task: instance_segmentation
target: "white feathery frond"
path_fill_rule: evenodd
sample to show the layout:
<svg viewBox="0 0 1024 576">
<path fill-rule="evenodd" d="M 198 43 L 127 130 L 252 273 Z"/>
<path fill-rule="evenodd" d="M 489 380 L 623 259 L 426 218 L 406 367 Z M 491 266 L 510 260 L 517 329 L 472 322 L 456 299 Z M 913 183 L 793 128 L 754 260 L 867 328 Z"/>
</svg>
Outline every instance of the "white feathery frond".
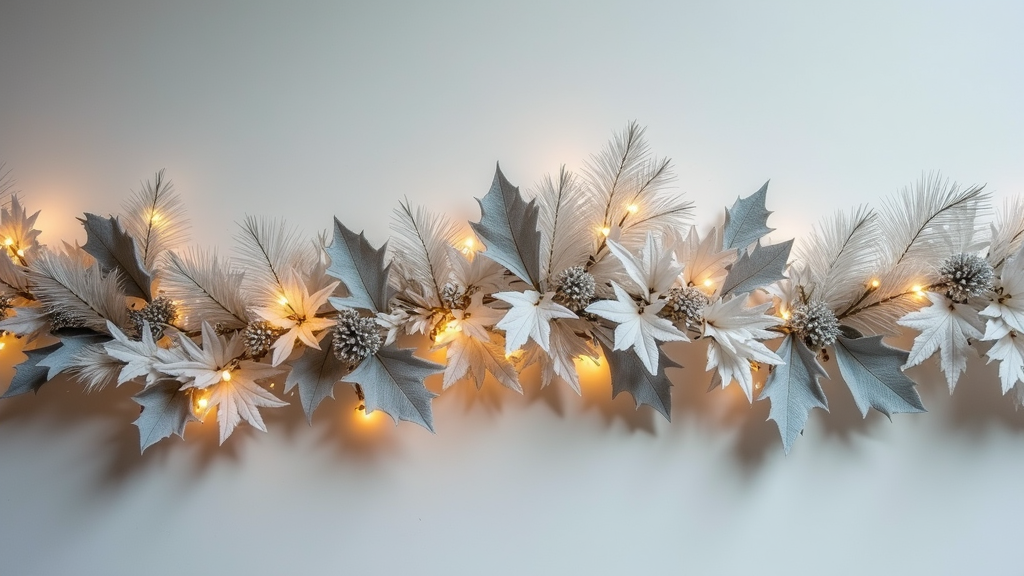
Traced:
<svg viewBox="0 0 1024 576">
<path fill-rule="evenodd" d="M 664 191 L 657 192 L 638 197 L 634 202 L 628 204 L 620 224 L 621 231 L 618 243 L 633 249 L 643 244 L 648 232 L 676 236 L 682 236 L 691 222 L 693 210 L 693 202 L 683 199 L 680 194 Z"/>
<path fill-rule="evenodd" d="M 895 198 L 885 204 L 877 219 L 879 254 L 876 287 L 865 286 L 858 300 L 836 315 L 840 319 L 875 331 L 884 326 L 891 327 L 898 318 L 920 307 L 916 288 L 923 289 L 936 281 L 938 269 L 944 259 L 971 247 L 978 228 L 976 218 L 984 209 L 983 202 L 987 197 L 980 185 L 962 189 L 956 184 L 932 174 L 921 179 L 915 186 L 903 189 Z"/>
<path fill-rule="evenodd" d="M 805 264 L 810 279 L 806 291 L 806 296 L 824 302 L 834 310 L 847 308 L 864 292 L 877 268 L 877 237 L 876 214 L 870 209 L 863 205 L 849 212 L 840 212 L 816 225 L 811 234 L 804 239 L 796 251 L 797 260 Z"/>
<path fill-rule="evenodd" d="M 108 333 L 107 319 L 118 326 L 126 326 L 128 318 L 126 300 L 118 274 L 112 273 L 105 276 L 98 265 L 83 267 L 80 260 L 72 255 L 44 250 L 30 266 L 30 279 L 34 294 L 50 314 L 58 312 L 70 319 L 72 323 L 103 333 Z"/>
<path fill-rule="evenodd" d="M 553 276 L 570 267 L 584 264 L 596 246 L 598 231 L 594 224 L 600 221 L 602 206 L 595 201 L 591 193 L 593 189 L 585 186 L 574 174 L 561 166 L 557 180 L 548 175 L 539 183 L 535 196 L 539 209 L 539 227 L 541 235 L 541 275 L 546 285 L 550 285 Z"/>
<path fill-rule="evenodd" d="M 94 344 L 85 347 L 72 358 L 70 365 L 66 371 L 78 381 L 84 383 L 87 392 L 95 391 L 103 388 L 108 384 L 117 382 L 118 376 L 125 364 L 108 355 L 101 344 Z"/>
<path fill-rule="evenodd" d="M 448 247 L 456 244 L 459 239 L 460 227 L 446 217 L 433 214 L 419 206 L 414 213 L 406 198 L 394 212 L 394 216 L 390 227 L 397 234 L 391 238 L 392 253 L 400 256 L 401 268 L 406 275 L 429 290 L 436 296 L 451 276 L 451 265 L 448 259 Z"/>
<path fill-rule="evenodd" d="M 1024 242 L 1024 197 L 1017 196 L 1010 198 L 1005 198 L 1001 209 L 997 213 L 995 220 L 991 225 L 991 243 L 987 257 L 988 261 L 997 271 L 1007 259 L 1018 251 Z"/>
<path fill-rule="evenodd" d="M 240 225 L 241 231 L 237 234 L 239 261 L 246 273 L 244 277 L 243 289 L 252 293 L 256 306 L 269 306 L 277 303 L 285 289 L 285 282 L 289 273 L 302 273 L 315 265 L 317 258 L 311 244 L 305 241 L 295 229 L 286 229 L 283 221 L 276 219 L 270 219 L 248 216 Z"/>
<path fill-rule="evenodd" d="M 6 163 L 0 161 L 0 197 L 9 192 L 13 187 L 15 183 L 11 175 L 11 169 L 6 168 Z"/>
<path fill-rule="evenodd" d="M 162 169 L 155 174 L 153 181 L 143 182 L 141 188 L 123 203 L 124 216 L 121 220 L 127 232 L 135 240 L 139 255 L 148 271 L 155 272 L 157 259 L 161 252 L 187 242 L 189 223 L 185 216 L 185 208 L 180 196 L 174 191 L 172 182 L 164 177 L 164 170 Z"/>
<path fill-rule="evenodd" d="M 176 302 L 181 312 L 178 323 L 189 332 L 200 330 L 204 320 L 213 325 L 220 324 L 227 329 L 242 328 L 247 324 L 246 304 L 240 289 L 244 274 L 233 270 L 230 260 L 220 260 L 216 251 L 206 251 L 192 247 L 182 253 L 165 252 L 161 289 L 167 297 Z"/>
</svg>

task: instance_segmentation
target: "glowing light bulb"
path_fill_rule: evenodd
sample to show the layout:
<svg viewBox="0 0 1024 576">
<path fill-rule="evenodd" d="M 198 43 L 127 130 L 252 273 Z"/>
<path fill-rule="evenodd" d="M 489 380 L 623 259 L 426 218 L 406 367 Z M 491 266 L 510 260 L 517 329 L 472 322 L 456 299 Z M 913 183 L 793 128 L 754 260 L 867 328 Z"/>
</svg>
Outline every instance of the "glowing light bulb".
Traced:
<svg viewBox="0 0 1024 576">
<path fill-rule="evenodd" d="M 878 288 L 880 285 L 880 281 L 876 279 L 872 279 L 874 280 L 871 280 L 870 285 L 872 288 Z"/>
<path fill-rule="evenodd" d="M 196 405 L 200 410 L 204 410 L 208 407 L 209 401 L 206 397 L 201 397 L 196 401 Z"/>
<path fill-rule="evenodd" d="M 289 301 L 288 300 L 285 296 L 281 296 L 278 301 L 280 305 L 284 306 L 288 305 Z"/>
<path fill-rule="evenodd" d="M 16 254 L 20 257 L 24 257 L 25 253 L 24 250 L 20 249 L 19 248 L 16 252 Z"/>
<path fill-rule="evenodd" d="M 919 296 L 923 295 L 923 290 L 922 286 L 918 285 L 913 285 L 912 290 L 915 294 Z"/>
<path fill-rule="evenodd" d="M 791 316 L 789 311 L 783 311 L 782 314 L 782 318 L 786 320 L 790 319 Z"/>
<path fill-rule="evenodd" d="M 221 372 L 221 376 L 222 380 L 226 382 L 231 380 L 231 372 L 228 370 L 224 370 Z"/>
<path fill-rule="evenodd" d="M 5 343 L 4 342 L 0 342 L 0 350 L 4 349 L 5 345 Z"/>
<path fill-rule="evenodd" d="M 159 222 L 162 218 L 159 214 L 154 212 L 150 217 L 150 221 L 151 223 L 155 223 Z"/>
<path fill-rule="evenodd" d="M 634 204 L 629 204 L 631 205 L 627 206 L 627 211 L 632 214 L 636 214 L 639 210 L 638 206 Z"/>
<path fill-rule="evenodd" d="M 601 227 L 600 232 L 603 236 L 607 237 L 610 235 L 611 229 L 608 227 Z"/>
<path fill-rule="evenodd" d="M 14 244 L 14 240 L 11 238 L 9 237 L 4 240 L 4 245 L 6 246 L 10 246 Z"/>
<path fill-rule="evenodd" d="M 471 250 L 474 248 L 475 244 L 475 239 L 472 237 L 467 237 L 464 242 L 464 244 L 465 248 Z"/>
<path fill-rule="evenodd" d="M 713 284 L 712 280 L 709 278 L 710 279 L 706 279 L 703 281 L 703 285 L 706 287 L 711 287 Z"/>
</svg>

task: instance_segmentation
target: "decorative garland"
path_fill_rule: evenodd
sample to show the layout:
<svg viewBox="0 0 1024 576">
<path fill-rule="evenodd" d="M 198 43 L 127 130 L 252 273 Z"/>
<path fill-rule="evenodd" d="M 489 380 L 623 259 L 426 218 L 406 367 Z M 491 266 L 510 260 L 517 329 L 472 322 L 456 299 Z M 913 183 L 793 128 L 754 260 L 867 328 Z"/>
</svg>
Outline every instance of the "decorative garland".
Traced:
<svg viewBox="0 0 1024 576">
<path fill-rule="evenodd" d="M 913 382 L 903 371 L 937 354 L 951 392 L 976 348 L 998 363 L 1002 389 L 1024 402 L 1024 217 L 1022 201 L 1008 201 L 989 228 L 980 223 L 991 209 L 981 187 L 962 188 L 930 176 L 875 210 L 863 207 L 825 219 L 791 256 L 792 240 L 767 245 L 766 186 L 727 209 L 723 223 L 702 236 L 690 224 L 691 204 L 665 188 L 672 179 L 670 162 L 650 155 L 641 128 L 632 123 L 575 175 L 565 170 L 542 181 L 529 201 L 497 170 L 470 239 L 450 220 L 403 204 L 395 212 L 391 245 L 377 248 L 335 219 L 333 237 L 309 243 L 276 221 L 247 218 L 240 226 L 238 259 L 221 259 L 214 250 L 176 249 L 187 237 L 182 203 L 161 171 L 125 204 L 121 218 L 85 214 L 86 245 L 40 246 L 34 220 L 14 193 L 0 215 L 0 236 L 8 257 L 0 257 L 0 329 L 32 341 L 48 333 L 59 341 L 28 350 L 4 397 L 35 391 L 59 374 L 68 374 L 91 391 L 110 384 L 136 383 L 142 449 L 216 410 L 222 443 L 242 420 L 266 431 L 258 408 L 286 405 L 261 383 L 283 374 L 285 393 L 296 387 L 308 419 L 339 382 L 352 383 L 367 413 L 379 410 L 433 430 L 430 392 L 423 379 L 443 371 L 443 389 L 465 379 L 481 386 L 488 373 L 502 385 L 521 394 L 520 369 L 538 362 L 543 387 L 559 380 L 580 393 L 576 361 L 586 358 L 609 363 L 613 396 L 623 391 L 669 418 L 671 382 L 665 369 L 680 367 L 663 352 L 662 343 L 708 338 L 707 369 L 722 387 L 737 383 L 750 401 L 768 399 L 787 453 L 814 408 L 828 408 L 819 378 L 827 375 L 821 363 L 834 359 L 862 414 L 873 408 L 887 415 L 925 411 Z M 446 366 L 428 362 L 395 344 L 402 334 L 424 334 L 447 356 Z M 919 331 L 909 352 L 882 342 L 899 325 Z M 764 365 L 771 370 L 761 390 L 751 372 Z"/>
</svg>

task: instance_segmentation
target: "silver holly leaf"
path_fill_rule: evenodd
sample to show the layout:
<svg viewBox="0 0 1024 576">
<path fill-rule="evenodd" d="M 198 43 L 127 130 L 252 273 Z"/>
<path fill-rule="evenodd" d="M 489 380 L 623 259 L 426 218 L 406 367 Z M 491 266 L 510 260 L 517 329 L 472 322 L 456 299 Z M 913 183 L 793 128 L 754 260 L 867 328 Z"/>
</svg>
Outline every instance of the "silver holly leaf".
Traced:
<svg viewBox="0 0 1024 576">
<path fill-rule="evenodd" d="M 430 402 L 436 395 L 424 386 L 425 377 L 444 371 L 444 366 L 415 357 L 410 349 L 401 349 L 394 347 L 384 347 L 374 355 L 363 360 L 355 370 L 343 377 L 342 381 L 358 384 L 362 387 L 366 414 L 379 409 L 390 415 L 397 425 L 399 420 L 406 420 L 420 425 L 433 432 L 432 416 Z"/>
<path fill-rule="evenodd" d="M 61 339 L 61 346 L 56 350 L 38 362 L 37 366 L 48 368 L 46 379 L 51 380 L 62 372 L 73 366 L 75 357 L 88 346 L 110 341 L 110 336 L 102 334 L 86 329 L 66 329 L 53 334 Z"/>
<path fill-rule="evenodd" d="M 882 336 L 851 338 L 840 336 L 835 342 L 834 347 L 840 371 L 854 397 L 856 404 L 865 417 L 869 408 L 874 408 L 889 417 L 894 413 L 917 413 L 926 411 L 913 381 L 904 374 L 901 369 L 908 359 L 908 352 L 888 346 L 882 342 Z"/>
<path fill-rule="evenodd" d="M 752 251 L 743 253 L 736 262 L 732 264 L 728 274 L 722 285 L 721 295 L 725 296 L 731 293 L 740 294 L 748 292 L 786 278 L 784 273 L 793 243 L 793 239 L 779 244 L 763 246 L 758 243 Z"/>
<path fill-rule="evenodd" d="M 58 350 L 63 345 L 59 342 L 48 346 L 26 351 L 27 359 L 15 367 L 16 372 L 6 392 L 0 398 L 7 398 L 26 393 L 30 391 L 37 392 L 48 380 L 47 375 L 49 371 L 48 367 L 39 365 L 39 363 Z"/>
<path fill-rule="evenodd" d="M 335 218 L 334 236 L 332 242 L 325 250 L 332 261 L 326 273 L 342 281 L 348 292 L 348 296 L 330 298 L 331 304 L 337 308 L 361 308 L 376 312 L 387 311 L 387 305 L 391 295 L 388 280 L 391 264 L 384 265 L 387 243 L 375 250 L 366 239 L 363 233 L 355 234 Z"/>
<path fill-rule="evenodd" d="M 622 392 L 628 392 L 633 398 L 637 408 L 645 404 L 651 406 L 670 421 L 671 405 L 670 388 L 672 384 L 666 374 L 666 368 L 682 368 L 682 366 L 671 359 L 663 352 L 661 346 L 657 347 L 659 357 L 657 365 L 658 369 L 656 374 L 651 374 L 637 354 L 632 349 L 614 351 L 613 335 L 598 329 L 595 334 L 602 348 L 609 366 L 613 398 Z"/>
<path fill-rule="evenodd" d="M 116 217 L 104 218 L 86 212 L 86 219 L 79 219 L 83 224 L 87 232 L 87 243 L 81 248 L 95 258 L 104 272 L 118 270 L 122 273 L 123 285 L 126 295 L 140 298 L 147 301 L 151 301 L 151 287 L 152 279 L 139 254 L 134 240 L 122 227 Z"/>
<path fill-rule="evenodd" d="M 518 188 L 509 183 L 498 166 L 492 184 L 487 194 L 481 199 L 477 199 L 481 209 L 481 222 L 469 224 L 487 248 L 482 254 L 506 268 L 521 279 L 539 290 L 540 272 L 540 253 L 541 235 L 538 229 L 539 208 L 535 199 L 528 203 L 523 200 Z"/>
<path fill-rule="evenodd" d="M 328 345 L 321 344 L 321 350 L 307 348 L 301 357 L 291 363 L 292 367 L 285 381 L 285 393 L 297 385 L 303 410 L 310 423 L 314 411 L 325 398 L 329 397 L 333 398 L 334 385 L 348 373 L 348 365 L 337 358 L 328 341 Z"/>
<path fill-rule="evenodd" d="M 183 438 L 185 426 L 189 422 L 198 420 L 194 415 L 191 408 L 191 399 L 189 393 L 180 389 L 182 383 L 168 379 L 159 381 L 134 395 L 133 400 L 142 407 L 141 415 L 133 422 L 139 429 L 141 451 L 174 433 Z"/>
<path fill-rule="evenodd" d="M 738 198 L 733 207 L 727 210 L 723 233 L 723 250 L 734 249 L 742 252 L 752 243 L 774 230 L 766 225 L 768 218 L 772 212 L 768 211 L 765 204 L 768 182 L 766 182 L 758 191 L 746 198 Z"/>
<path fill-rule="evenodd" d="M 788 454 L 796 437 L 803 431 L 811 409 L 818 408 L 828 410 L 826 398 L 818 380 L 821 376 L 827 378 L 827 373 L 818 362 L 814 353 L 799 339 L 792 334 L 785 338 L 776 354 L 786 363 L 774 367 L 758 400 L 769 399 L 771 406 L 768 418 L 775 421 L 780 431 L 785 452 Z"/>
</svg>

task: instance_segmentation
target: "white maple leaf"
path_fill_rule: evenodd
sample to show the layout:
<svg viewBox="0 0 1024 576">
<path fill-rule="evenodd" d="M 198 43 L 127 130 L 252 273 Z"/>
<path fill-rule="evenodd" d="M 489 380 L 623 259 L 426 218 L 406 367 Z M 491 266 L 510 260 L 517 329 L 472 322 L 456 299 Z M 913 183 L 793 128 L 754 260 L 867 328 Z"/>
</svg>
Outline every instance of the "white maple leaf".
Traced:
<svg viewBox="0 0 1024 576">
<path fill-rule="evenodd" d="M 502 347 L 492 342 L 480 340 L 464 332 L 455 332 L 448 339 L 446 356 L 447 364 L 443 379 L 443 390 L 471 374 L 478 388 L 482 386 L 487 372 L 491 373 L 501 384 L 510 389 L 522 393 L 515 367 L 506 357 Z"/>
<path fill-rule="evenodd" d="M 287 405 L 268 391 L 251 380 L 240 378 L 233 378 L 229 380 L 223 380 L 210 387 L 209 407 L 217 407 L 217 415 L 219 426 L 221 445 L 227 439 L 238 424 L 244 420 L 263 432 L 267 430 L 257 407 L 279 407 Z"/>
<path fill-rule="evenodd" d="M 556 377 L 567 383 L 577 394 L 581 394 L 580 381 L 575 362 L 576 359 L 589 358 L 596 364 L 601 356 L 593 347 L 587 335 L 582 336 L 578 333 L 586 333 L 590 326 L 588 322 L 578 319 L 555 320 L 551 324 L 550 351 L 546 352 L 535 345 L 527 345 L 523 365 L 527 366 L 535 362 L 539 363 L 541 368 L 541 388 L 549 386 Z"/>
<path fill-rule="evenodd" d="M 954 389 L 960 374 L 966 370 L 969 339 L 979 339 L 983 338 L 981 322 L 973 308 L 966 304 L 954 303 L 944 295 L 926 291 L 925 295 L 931 303 L 929 307 L 904 315 L 897 323 L 921 332 L 915 339 L 904 369 L 917 365 L 932 356 L 936 351 L 940 351 L 941 369 L 946 376 L 950 391 Z"/>
<path fill-rule="evenodd" d="M 336 280 L 311 295 L 303 279 L 295 273 L 281 285 L 284 291 L 278 304 L 274 306 L 255 308 L 254 312 L 276 327 L 287 330 L 287 332 L 279 337 L 271 347 L 274 351 L 272 362 L 274 366 L 281 364 L 292 352 L 297 339 L 311 348 L 320 349 L 316 333 L 333 325 L 333 319 L 316 317 L 317 311 L 322 307 L 339 284 Z"/>
<path fill-rule="evenodd" d="M 553 301 L 554 292 L 541 293 L 531 290 L 523 292 L 500 292 L 492 294 L 493 297 L 508 303 L 512 306 L 494 327 L 506 331 L 506 353 L 511 354 L 520 348 L 531 338 L 546 351 L 549 351 L 550 322 L 557 318 L 577 318 L 577 315 L 567 308 Z"/>
<path fill-rule="evenodd" d="M 628 275 L 642 291 L 642 295 L 647 302 L 652 302 L 673 286 L 683 270 L 683 266 L 676 263 L 672 250 L 663 246 L 660 240 L 656 239 L 653 233 L 648 232 L 644 246 L 640 250 L 639 257 L 634 255 L 619 243 L 610 239 L 606 242 L 610 251 L 619 259 Z"/>
<path fill-rule="evenodd" d="M 990 362 L 994 360 L 1000 361 L 999 372 L 1003 394 L 1007 393 L 1018 382 L 1024 383 L 1024 338 L 1018 332 L 1007 330 L 1006 334 L 997 340 L 987 353 Z"/>
<path fill-rule="evenodd" d="M 740 385 L 748 399 L 752 401 L 753 376 L 750 361 L 776 365 L 784 364 L 783 360 L 758 340 L 777 338 L 781 335 L 766 329 L 781 324 L 781 318 L 763 314 L 773 303 L 768 302 L 749 308 L 744 307 L 745 297 L 724 300 L 719 299 L 704 308 L 703 337 L 714 339 L 708 349 L 708 362 L 705 370 L 717 369 L 724 387 L 734 380 Z"/>
<path fill-rule="evenodd" d="M 161 347 L 154 340 L 148 321 L 144 322 L 141 333 L 142 341 L 133 341 L 112 323 L 108 321 L 106 326 L 115 340 L 102 344 L 107 355 L 125 364 L 120 370 L 117 381 L 119 385 L 138 377 L 145 376 L 146 386 L 152 385 L 162 376 L 162 372 L 156 366 L 186 360 L 179 352 Z"/>
<path fill-rule="evenodd" d="M 657 373 L 659 354 L 657 341 L 689 341 L 686 335 L 675 327 L 669 319 L 658 317 L 658 313 L 665 305 L 667 301 L 659 300 L 642 306 L 636 303 L 632 297 L 616 283 L 611 282 L 617 300 L 601 300 L 593 303 L 586 308 L 586 312 L 596 315 L 616 323 L 614 350 L 624 350 L 632 348 L 652 375 Z"/>
<path fill-rule="evenodd" d="M 479 291 L 471 296 L 468 306 L 464 309 L 455 309 L 451 311 L 453 318 L 449 323 L 447 333 L 457 331 L 484 342 L 490 341 L 489 329 L 505 316 L 505 312 L 491 308 L 483 303 L 484 293 Z M 443 339 L 439 339 L 438 343 L 443 343 Z"/>
</svg>

